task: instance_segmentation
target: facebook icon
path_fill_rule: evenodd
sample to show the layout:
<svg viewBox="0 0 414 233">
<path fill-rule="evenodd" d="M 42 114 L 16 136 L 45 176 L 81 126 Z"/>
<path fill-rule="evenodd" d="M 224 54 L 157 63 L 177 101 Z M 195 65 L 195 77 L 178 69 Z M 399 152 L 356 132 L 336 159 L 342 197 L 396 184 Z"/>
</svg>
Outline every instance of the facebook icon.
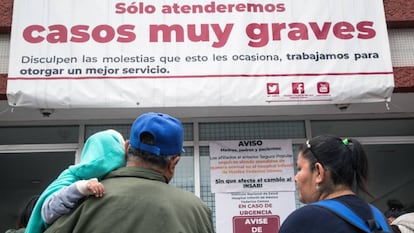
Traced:
<svg viewBox="0 0 414 233">
<path fill-rule="evenodd" d="M 304 87 L 304 83 L 302 82 L 293 82 L 292 85 L 292 93 L 295 94 L 304 94 L 305 92 Z"/>
</svg>

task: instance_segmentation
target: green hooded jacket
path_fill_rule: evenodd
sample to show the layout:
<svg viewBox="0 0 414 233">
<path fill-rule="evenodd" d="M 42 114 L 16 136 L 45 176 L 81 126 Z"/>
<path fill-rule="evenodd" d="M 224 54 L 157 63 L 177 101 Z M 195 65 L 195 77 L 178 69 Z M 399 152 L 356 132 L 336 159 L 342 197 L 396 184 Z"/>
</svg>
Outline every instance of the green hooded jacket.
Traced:
<svg viewBox="0 0 414 233">
<path fill-rule="evenodd" d="M 52 182 L 41 194 L 34 208 L 25 231 L 27 233 L 41 233 L 45 231 L 48 226 L 41 217 L 41 212 L 42 206 L 46 199 L 54 193 L 62 188 L 71 184 L 79 180 L 85 180 L 95 178 L 101 179 L 111 171 L 120 167 L 125 166 L 125 157 L 124 140 L 121 134 L 114 130 L 110 129 L 96 133 L 89 137 L 85 144 L 81 154 L 80 163 L 75 165 L 71 165 L 60 174 L 57 179 Z"/>
</svg>

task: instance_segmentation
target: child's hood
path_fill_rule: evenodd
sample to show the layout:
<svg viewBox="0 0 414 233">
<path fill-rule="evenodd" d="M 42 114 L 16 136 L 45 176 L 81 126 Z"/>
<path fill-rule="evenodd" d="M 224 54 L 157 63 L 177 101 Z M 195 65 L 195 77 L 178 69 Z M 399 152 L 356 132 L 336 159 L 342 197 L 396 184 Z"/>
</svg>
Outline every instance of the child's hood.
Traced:
<svg viewBox="0 0 414 233">
<path fill-rule="evenodd" d="M 125 166 L 125 147 L 124 149 L 125 142 L 121 134 L 114 130 L 111 129 L 103 131 L 94 134 L 87 139 L 81 154 L 80 163 L 69 167 L 70 171 L 81 179 L 88 179 L 96 177 L 96 178 L 100 179 L 108 173 L 113 170 L 120 167 Z"/>
</svg>

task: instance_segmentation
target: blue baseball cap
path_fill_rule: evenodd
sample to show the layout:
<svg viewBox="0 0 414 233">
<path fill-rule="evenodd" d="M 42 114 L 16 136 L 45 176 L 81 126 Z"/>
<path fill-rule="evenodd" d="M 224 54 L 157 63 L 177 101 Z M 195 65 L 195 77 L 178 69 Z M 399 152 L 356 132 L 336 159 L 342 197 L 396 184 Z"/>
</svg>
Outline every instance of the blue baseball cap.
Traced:
<svg viewBox="0 0 414 233">
<path fill-rule="evenodd" d="M 140 115 L 134 122 L 131 129 L 130 140 L 130 144 L 133 148 L 148 152 L 157 155 L 174 155 L 179 154 L 184 151 L 183 146 L 183 126 L 179 120 L 167 114 L 150 112 Z M 153 145 L 142 143 L 140 138 L 142 133 L 149 133 L 154 137 L 154 141 Z"/>
</svg>

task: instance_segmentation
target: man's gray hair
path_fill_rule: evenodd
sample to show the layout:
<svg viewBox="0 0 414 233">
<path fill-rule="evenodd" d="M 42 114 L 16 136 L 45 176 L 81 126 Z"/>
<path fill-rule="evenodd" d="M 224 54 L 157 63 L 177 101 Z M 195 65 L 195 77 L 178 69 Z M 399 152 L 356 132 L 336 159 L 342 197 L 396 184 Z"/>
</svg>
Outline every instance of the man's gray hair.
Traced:
<svg viewBox="0 0 414 233">
<path fill-rule="evenodd" d="M 138 158 L 144 161 L 158 166 L 164 168 L 169 164 L 174 157 L 179 156 L 179 154 L 177 155 L 156 155 L 152 153 L 136 149 L 129 145 L 128 150 L 128 157 L 134 159 Z"/>
</svg>

